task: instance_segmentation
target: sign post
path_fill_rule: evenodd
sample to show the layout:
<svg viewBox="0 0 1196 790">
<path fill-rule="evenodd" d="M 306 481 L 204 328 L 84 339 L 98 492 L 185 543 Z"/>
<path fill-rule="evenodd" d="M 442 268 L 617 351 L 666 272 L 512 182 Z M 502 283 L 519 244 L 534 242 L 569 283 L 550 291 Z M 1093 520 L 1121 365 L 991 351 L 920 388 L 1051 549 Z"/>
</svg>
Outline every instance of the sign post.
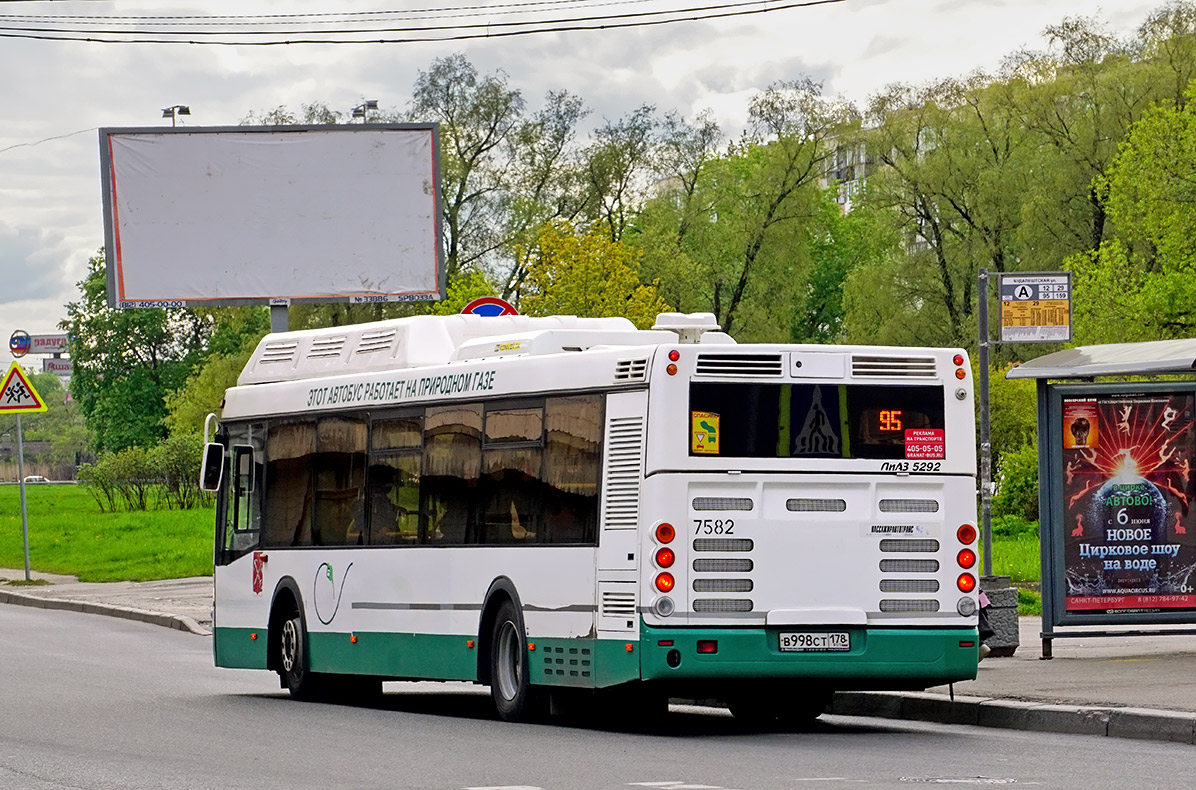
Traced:
<svg viewBox="0 0 1196 790">
<path fill-rule="evenodd" d="M 15 413 L 17 420 L 18 472 L 21 506 L 25 580 L 30 581 L 30 565 L 27 508 L 23 459 L 23 445 L 21 413 L 45 412 L 47 407 L 15 360 L 10 366 L 0 386 L 0 413 Z"/>
</svg>

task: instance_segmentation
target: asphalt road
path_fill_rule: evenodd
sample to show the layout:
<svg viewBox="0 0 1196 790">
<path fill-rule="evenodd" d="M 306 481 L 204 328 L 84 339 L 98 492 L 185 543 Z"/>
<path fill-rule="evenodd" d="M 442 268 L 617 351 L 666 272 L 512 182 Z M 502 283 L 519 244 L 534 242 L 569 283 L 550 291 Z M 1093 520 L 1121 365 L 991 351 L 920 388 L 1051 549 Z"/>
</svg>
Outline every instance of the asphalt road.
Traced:
<svg viewBox="0 0 1196 790">
<path fill-rule="evenodd" d="M 388 684 L 384 703 L 372 708 L 295 703 L 280 692 L 273 674 L 213 669 L 210 638 L 114 618 L 0 605 L 0 788 L 313 788 L 368 787 L 449 789 L 592 790 L 645 787 L 672 790 L 770 790 L 774 788 L 905 787 L 933 784 L 1013 784 L 1057 788 L 1185 787 L 1191 783 L 1192 746 L 843 717 L 824 717 L 810 732 L 770 734 L 744 732 L 725 712 L 675 706 L 663 731 L 646 733 L 627 728 L 588 728 L 564 725 L 511 725 L 494 720 L 486 691 L 464 684 Z"/>
</svg>

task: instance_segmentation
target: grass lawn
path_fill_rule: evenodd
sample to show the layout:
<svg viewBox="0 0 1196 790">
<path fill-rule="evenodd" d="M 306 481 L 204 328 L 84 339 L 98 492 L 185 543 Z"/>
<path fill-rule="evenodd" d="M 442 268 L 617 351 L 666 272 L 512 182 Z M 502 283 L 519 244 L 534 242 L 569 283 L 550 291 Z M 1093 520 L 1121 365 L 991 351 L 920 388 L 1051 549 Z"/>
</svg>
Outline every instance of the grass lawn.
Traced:
<svg viewBox="0 0 1196 790">
<path fill-rule="evenodd" d="M 1041 579 L 1041 568 L 1040 545 L 1038 537 L 1032 534 L 1023 534 L 1015 536 L 993 536 L 993 574 L 1010 576 L 1012 584 L 1019 589 L 1019 615 L 1041 615 L 1041 597 L 1037 590 L 1026 589 L 1026 585 L 1039 583 Z"/>
<path fill-rule="evenodd" d="M 141 581 L 213 574 L 213 509 L 205 509 L 102 513 L 84 487 L 75 485 L 30 485 L 26 487 L 31 567 L 39 571 L 75 575 L 86 582 Z M 19 485 L 0 485 L 0 567 L 24 569 Z"/>
</svg>

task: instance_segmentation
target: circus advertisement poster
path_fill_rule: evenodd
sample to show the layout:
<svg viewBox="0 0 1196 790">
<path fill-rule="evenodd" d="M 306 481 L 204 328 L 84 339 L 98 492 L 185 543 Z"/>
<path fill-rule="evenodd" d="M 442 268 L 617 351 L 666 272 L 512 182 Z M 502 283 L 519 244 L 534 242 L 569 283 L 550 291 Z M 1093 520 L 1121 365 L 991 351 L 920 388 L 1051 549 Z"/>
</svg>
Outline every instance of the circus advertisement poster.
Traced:
<svg viewBox="0 0 1196 790">
<path fill-rule="evenodd" d="M 1196 429 L 1193 424 L 1195 395 L 1165 392 L 1145 394 L 1103 394 L 1092 397 L 1065 397 L 1062 402 L 1062 454 L 1064 522 L 1065 610 L 1092 613 L 1156 612 L 1196 609 L 1196 517 L 1191 506 L 1196 487 L 1192 466 L 1196 463 Z"/>
</svg>

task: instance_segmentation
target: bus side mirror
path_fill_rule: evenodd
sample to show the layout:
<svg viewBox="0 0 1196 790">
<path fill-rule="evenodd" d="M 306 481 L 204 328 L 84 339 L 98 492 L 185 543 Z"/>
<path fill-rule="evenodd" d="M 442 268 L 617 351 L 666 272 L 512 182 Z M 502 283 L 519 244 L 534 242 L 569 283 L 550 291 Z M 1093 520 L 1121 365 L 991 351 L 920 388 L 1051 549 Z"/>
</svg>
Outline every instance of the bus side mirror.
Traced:
<svg viewBox="0 0 1196 790">
<path fill-rule="evenodd" d="M 222 478 L 224 463 L 224 446 L 218 443 L 213 442 L 205 444 L 200 475 L 200 490 L 212 492 L 218 491 Z"/>
</svg>

